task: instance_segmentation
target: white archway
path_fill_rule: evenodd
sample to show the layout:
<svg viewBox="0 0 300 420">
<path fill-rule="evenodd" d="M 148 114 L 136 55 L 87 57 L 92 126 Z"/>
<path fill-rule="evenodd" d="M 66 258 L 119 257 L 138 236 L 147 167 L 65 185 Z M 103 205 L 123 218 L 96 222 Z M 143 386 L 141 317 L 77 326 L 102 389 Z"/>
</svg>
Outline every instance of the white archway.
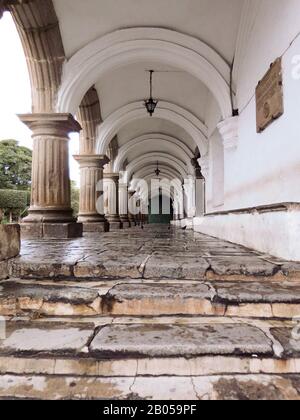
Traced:
<svg viewBox="0 0 300 420">
<path fill-rule="evenodd" d="M 205 155 L 208 149 L 208 139 L 207 141 L 208 132 L 207 127 L 196 117 L 192 113 L 177 105 L 162 101 L 159 102 L 155 112 L 155 118 L 163 119 L 173 123 L 181 127 L 192 137 L 202 154 Z M 143 100 L 126 105 L 112 114 L 99 126 L 96 150 L 97 154 L 106 154 L 110 142 L 114 136 L 118 133 L 121 128 L 131 122 L 147 117 L 147 113 L 143 104 Z"/>
<path fill-rule="evenodd" d="M 159 166 L 160 172 L 161 170 L 160 178 L 165 178 L 171 180 L 175 179 L 179 179 L 182 183 L 184 180 L 179 172 L 175 169 L 160 163 Z M 148 176 L 155 177 L 155 171 L 157 167 L 156 164 L 151 163 L 153 164 L 147 165 L 146 165 L 142 168 L 136 172 L 135 172 L 133 177 L 132 178 L 132 182 L 136 179 L 143 179 Z"/>
<path fill-rule="evenodd" d="M 181 141 L 173 137 L 160 134 L 146 134 L 130 141 L 120 148 L 116 159 L 114 165 L 114 172 L 119 173 L 122 169 L 123 164 L 126 159 L 128 154 L 138 146 L 142 147 L 144 143 L 148 143 L 154 140 L 159 140 L 162 144 L 170 146 L 177 154 L 183 162 L 184 161 L 189 169 L 192 167 L 191 160 L 194 156 L 191 150 Z"/>
<path fill-rule="evenodd" d="M 183 179 L 187 178 L 190 174 L 188 173 L 184 163 L 177 158 L 166 154 L 158 153 L 151 153 L 139 157 L 139 158 L 133 161 L 127 166 L 126 170 L 126 174 L 127 182 L 131 179 L 132 176 L 136 171 L 150 163 L 152 164 L 156 161 L 165 163 L 167 167 L 168 166 L 175 169 L 179 173 Z"/>
<path fill-rule="evenodd" d="M 232 115 L 232 109 L 230 93 L 230 67 L 218 53 L 202 41 L 187 35 L 171 30 L 160 28 L 131 28 L 114 32 L 92 42 L 80 50 L 65 64 L 62 84 L 58 94 L 57 111 L 75 114 L 81 101 L 88 89 L 109 72 L 132 63 L 153 61 L 166 64 L 182 70 L 192 75 L 206 85 L 216 99 L 224 119 Z"/>
</svg>

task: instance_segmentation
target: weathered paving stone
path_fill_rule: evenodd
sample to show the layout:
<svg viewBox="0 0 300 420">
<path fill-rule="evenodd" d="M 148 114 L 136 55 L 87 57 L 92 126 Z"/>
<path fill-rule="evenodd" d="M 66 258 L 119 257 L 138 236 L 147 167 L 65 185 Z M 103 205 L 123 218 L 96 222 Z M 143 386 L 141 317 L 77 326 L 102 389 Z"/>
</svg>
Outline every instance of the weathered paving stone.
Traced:
<svg viewBox="0 0 300 420">
<path fill-rule="evenodd" d="M 31 263 L 27 262 L 23 262 L 20 258 L 11 263 L 11 271 L 13 276 L 17 278 L 22 278 L 26 279 L 35 278 L 57 278 L 55 279 L 64 278 L 68 278 L 72 277 L 73 273 L 71 265 L 62 264 L 53 262 L 54 261 L 46 263 L 41 258 L 40 262 Z"/>
<path fill-rule="evenodd" d="M 0 283 L 0 314 L 5 315 L 17 315 L 24 311 L 48 315 L 94 315 L 100 313 L 101 305 L 101 299 L 96 289 L 68 286 L 36 284 L 26 284 L 14 281 L 9 281 Z"/>
<path fill-rule="evenodd" d="M 188 279 L 201 279 L 205 278 L 206 271 L 208 270 L 209 266 L 205 259 L 201 258 L 183 258 L 164 256 L 158 256 L 154 255 L 156 256 L 151 257 L 147 263 L 144 275 L 145 278 L 151 278 Z"/>
<path fill-rule="evenodd" d="M 15 259 L 12 268 L 12 276 L 22 278 L 46 278 L 65 279 L 74 277 L 74 272 L 77 279 L 92 279 L 118 277 L 141 278 L 144 273 L 146 278 L 201 279 L 211 274 L 220 278 L 228 276 L 250 276 L 271 277 L 282 271 L 283 275 L 295 278 L 300 276 L 300 264 L 281 261 L 277 259 L 256 253 L 243 247 L 193 232 L 159 226 L 145 226 L 144 230 L 138 227 L 122 231 L 106 233 L 101 236 L 101 241 L 97 235 L 91 235 L 79 239 L 56 241 L 22 241 L 21 257 Z M 143 263 L 147 256 L 151 257 L 144 268 Z"/>
<path fill-rule="evenodd" d="M 219 301 L 232 304 L 241 303 L 283 303 L 300 304 L 300 283 L 292 282 L 273 282 L 213 282 L 212 284 L 216 292 L 216 296 L 215 299 Z"/>
<path fill-rule="evenodd" d="M 10 398 L 15 399 L 60 400 L 73 400 L 83 399 L 87 400 L 94 399 L 114 400 L 119 399 L 130 399 L 131 394 L 130 386 L 133 384 L 134 378 L 81 378 L 69 376 L 65 377 L 55 376 L 22 376 L 4 375 L 0 377 L 0 399 Z"/>
<path fill-rule="evenodd" d="M 198 395 L 199 399 L 209 400 L 234 401 L 273 401 L 284 400 L 282 401 L 296 400 L 300 400 L 300 395 L 295 385 L 295 381 L 300 379 L 298 375 L 294 380 L 291 376 L 248 375 L 242 376 L 237 375 L 235 376 L 228 376 L 208 378 L 204 377 L 199 377 L 193 378 L 194 388 Z"/>
<path fill-rule="evenodd" d="M 298 320 L 298 326 L 295 320 L 295 328 L 275 328 L 271 329 L 271 333 L 275 338 L 275 339 L 279 341 L 282 346 L 284 350 L 283 357 L 300 357 L 300 326 L 299 328 L 300 316 Z"/>
<path fill-rule="evenodd" d="M 39 324 L 35 327 L 20 323 L 9 323 L 6 332 L 6 339 L 0 341 L 0 355 L 28 355 L 32 356 L 45 355 L 53 356 L 76 355 L 87 345 L 89 340 L 93 334 L 93 329 L 91 325 L 61 325 L 53 326 Z"/>
<path fill-rule="evenodd" d="M 132 356 L 149 357 L 176 357 L 180 356 L 189 357 L 211 354 L 212 355 L 227 355 L 231 354 L 240 355 L 273 355 L 272 343 L 260 329 L 247 325 L 231 324 L 221 325 L 212 323 L 208 324 L 195 326 L 143 325 L 116 325 L 104 327 L 99 332 L 91 343 L 90 347 L 90 351 L 92 355 L 100 357 L 128 357 Z"/>
<path fill-rule="evenodd" d="M 147 400 L 180 401 L 189 400 L 193 401 L 200 400 L 248 400 L 252 401 L 263 400 L 299 400 L 299 393 L 296 385 L 299 380 L 300 376 L 282 375 L 243 375 L 207 377 L 166 377 L 156 378 L 146 377 L 88 378 L 72 376 L 29 376 L 1 375 L 0 380 L 0 398 L 24 399 L 63 400 L 83 399 L 87 400 Z"/>
<path fill-rule="evenodd" d="M 193 315 L 197 314 L 210 315 L 224 315 L 226 309 L 220 305 L 215 305 L 211 303 L 214 295 L 209 286 L 202 284 L 193 285 L 183 284 L 165 284 L 157 283 L 155 284 L 126 284 L 118 285 L 111 289 L 106 295 L 102 297 L 102 308 L 105 313 L 116 315 L 138 316 L 173 315 L 179 314 L 186 315 Z"/>
<path fill-rule="evenodd" d="M 115 254 L 114 257 L 110 258 L 100 256 L 97 258 L 90 259 L 84 262 L 78 263 L 74 268 L 74 274 L 76 278 L 124 278 L 132 278 L 137 279 L 142 277 L 142 271 L 141 267 L 143 263 L 147 258 L 147 255 L 136 255 L 124 256 L 119 254 Z"/>
<path fill-rule="evenodd" d="M 202 299 L 212 299 L 212 294 L 211 290 L 207 284 L 187 285 L 182 284 L 174 285 L 156 283 L 158 284 L 138 284 L 133 286 L 129 284 L 118 285 L 108 292 L 107 298 L 111 299 L 115 299 L 120 301 L 125 300 L 130 300 L 150 298 L 159 299 L 166 299 L 179 297 L 183 299 L 197 298 Z"/>
<path fill-rule="evenodd" d="M 256 256 L 250 257 L 246 256 L 240 257 L 234 256 L 222 257 L 207 258 L 207 260 L 213 273 L 220 276 L 237 275 L 270 277 L 275 275 L 280 269 L 278 265 L 270 263 L 261 259 Z"/>
</svg>

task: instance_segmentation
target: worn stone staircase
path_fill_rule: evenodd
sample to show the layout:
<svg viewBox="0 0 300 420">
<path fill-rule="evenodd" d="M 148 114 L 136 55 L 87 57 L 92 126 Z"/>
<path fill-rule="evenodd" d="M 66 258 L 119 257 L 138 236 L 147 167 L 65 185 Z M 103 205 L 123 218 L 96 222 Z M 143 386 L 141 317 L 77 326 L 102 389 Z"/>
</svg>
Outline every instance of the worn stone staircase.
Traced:
<svg viewBox="0 0 300 420">
<path fill-rule="evenodd" d="M 11 263 L 10 278 L 0 283 L 0 315 L 6 319 L 6 338 L 0 341 L 0 398 L 101 399 L 300 399 L 300 335 L 298 324 L 300 313 L 300 279 L 297 265 L 277 261 L 275 269 L 270 267 L 276 260 L 266 256 L 259 256 L 251 251 L 200 235 L 192 237 L 202 243 L 202 247 L 223 254 L 231 248 L 231 260 L 223 255 L 195 278 L 197 264 L 203 265 L 207 262 L 196 242 L 191 243 L 191 233 L 171 232 L 142 233 L 148 239 L 143 247 L 139 242 L 141 233 L 137 229 L 128 233 L 124 232 L 117 238 L 128 236 L 129 246 L 114 259 L 104 251 L 68 265 L 59 259 L 60 247 L 53 243 L 52 255 L 56 260 L 29 260 L 24 245 L 24 255 Z M 176 235 L 179 242 L 162 251 L 161 238 L 165 234 L 166 242 L 171 235 Z M 120 252 L 115 234 L 105 234 L 111 251 Z M 195 258 L 182 254 L 183 241 L 186 247 L 194 247 Z M 128 252 L 134 239 L 141 251 L 130 256 Z M 182 269 L 188 257 L 190 262 L 183 277 Z M 239 272 L 236 257 L 244 261 Z M 221 262 L 224 258 L 226 274 L 222 274 Z M 28 249 L 39 244 L 26 244 Z M 219 265 L 219 272 L 210 269 Z M 82 249 L 74 243 L 77 250 Z"/>
</svg>

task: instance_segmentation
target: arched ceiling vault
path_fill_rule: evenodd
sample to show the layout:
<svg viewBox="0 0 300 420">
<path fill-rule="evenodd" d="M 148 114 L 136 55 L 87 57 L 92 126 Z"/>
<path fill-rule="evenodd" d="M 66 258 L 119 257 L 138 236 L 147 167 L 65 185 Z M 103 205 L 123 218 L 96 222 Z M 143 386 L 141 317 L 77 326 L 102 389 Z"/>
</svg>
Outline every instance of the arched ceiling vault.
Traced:
<svg viewBox="0 0 300 420">
<path fill-rule="evenodd" d="M 119 30 L 90 43 L 75 54 L 65 65 L 62 85 L 58 96 L 57 111 L 62 112 L 68 112 L 75 113 L 86 91 L 106 74 L 131 63 L 136 63 L 146 61 L 152 61 L 171 66 L 194 76 L 211 91 L 219 105 L 223 118 L 231 116 L 232 110 L 229 85 L 230 81 L 230 67 L 219 54 L 205 43 L 182 33 L 161 28 L 147 28 L 143 27 Z"/>
<path fill-rule="evenodd" d="M 137 138 L 130 141 L 122 147 L 120 148 L 118 156 L 114 164 L 114 172 L 120 172 L 123 168 L 124 163 L 130 154 L 134 152 L 135 155 L 139 155 L 143 154 L 146 146 L 153 152 L 168 151 L 182 159 L 181 160 L 185 162 L 187 166 L 191 165 L 191 160 L 194 156 L 191 150 L 181 141 L 173 137 L 160 134 L 147 134 Z M 155 145 L 159 143 L 159 147 Z M 157 149 L 160 147 L 160 150 Z"/>
<path fill-rule="evenodd" d="M 177 178 L 182 185 L 183 181 L 183 178 L 182 178 L 180 173 L 175 169 L 160 163 L 159 168 L 161 172 L 159 179 L 163 179 L 165 178 L 171 181 L 176 180 Z M 143 179 L 146 177 L 151 176 L 152 179 L 157 177 L 155 175 L 156 165 L 150 164 L 139 170 L 139 171 L 135 172 L 132 178 L 132 182 L 137 182 L 137 180 Z"/>
<path fill-rule="evenodd" d="M 192 174 L 191 159 L 197 146 L 202 156 L 206 155 L 208 150 L 208 134 L 211 130 L 210 123 L 232 115 L 232 100 L 230 90 L 230 66 L 234 57 L 244 0 L 151 0 L 116 0 L 109 2 L 101 0 L 2 0 L 1 4 L 12 13 L 24 47 L 32 85 L 33 112 L 70 112 L 77 115 L 83 126 L 81 137 L 81 153 L 91 153 L 105 154 L 112 139 L 117 137 L 119 144 L 119 153 L 114 163 L 114 171 L 121 171 L 126 163 L 130 179 L 139 173 L 148 178 L 158 160 L 166 176 L 182 178 Z M 142 102 L 148 94 L 148 75 L 144 72 L 151 68 L 158 70 L 155 80 L 155 94 L 159 102 L 155 115 L 152 119 L 148 117 Z M 210 112 L 216 114 L 211 118 Z"/>
<path fill-rule="evenodd" d="M 192 138 L 195 143 L 195 147 L 198 146 L 204 156 L 207 151 L 207 128 L 205 124 L 188 111 L 176 105 L 162 101 L 159 103 L 153 118 L 158 118 L 175 123 L 185 130 Z M 108 117 L 104 121 L 99 128 L 97 144 L 97 154 L 105 154 L 109 144 L 113 137 L 119 132 L 121 128 L 132 121 L 136 121 L 144 118 L 147 114 L 142 102 L 139 101 L 128 105 L 118 110 Z"/>
<path fill-rule="evenodd" d="M 184 163 L 177 158 L 166 154 L 158 153 L 150 153 L 140 157 L 129 164 L 126 169 L 127 180 L 130 180 L 132 176 L 136 172 L 141 168 L 143 168 L 148 164 L 152 164 L 155 162 L 163 163 L 177 171 L 183 179 L 189 177 L 187 176 L 192 175 L 187 168 Z M 193 171 L 193 169 L 190 170 Z"/>
</svg>

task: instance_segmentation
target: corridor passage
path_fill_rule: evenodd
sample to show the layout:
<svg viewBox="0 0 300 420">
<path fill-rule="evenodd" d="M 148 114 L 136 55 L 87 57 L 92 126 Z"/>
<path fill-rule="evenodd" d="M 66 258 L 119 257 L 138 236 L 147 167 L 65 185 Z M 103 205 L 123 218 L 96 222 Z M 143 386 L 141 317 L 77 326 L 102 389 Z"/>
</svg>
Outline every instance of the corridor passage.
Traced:
<svg viewBox="0 0 300 420">
<path fill-rule="evenodd" d="M 144 279 L 182 279 L 201 280 L 207 278 L 238 279 L 276 278 L 281 279 L 298 277 L 300 273 L 300 263 L 291 263 L 283 261 L 268 255 L 264 255 L 246 248 L 191 231 L 174 228 L 166 225 L 146 225 L 142 228 L 138 226 L 130 229 L 98 235 L 87 235 L 83 238 L 71 240 L 40 240 L 23 241 L 22 245 L 21 256 L 13 262 L 13 275 L 18 276 L 40 278 L 68 278 L 73 277 L 77 279 L 121 278 Z"/>
</svg>

